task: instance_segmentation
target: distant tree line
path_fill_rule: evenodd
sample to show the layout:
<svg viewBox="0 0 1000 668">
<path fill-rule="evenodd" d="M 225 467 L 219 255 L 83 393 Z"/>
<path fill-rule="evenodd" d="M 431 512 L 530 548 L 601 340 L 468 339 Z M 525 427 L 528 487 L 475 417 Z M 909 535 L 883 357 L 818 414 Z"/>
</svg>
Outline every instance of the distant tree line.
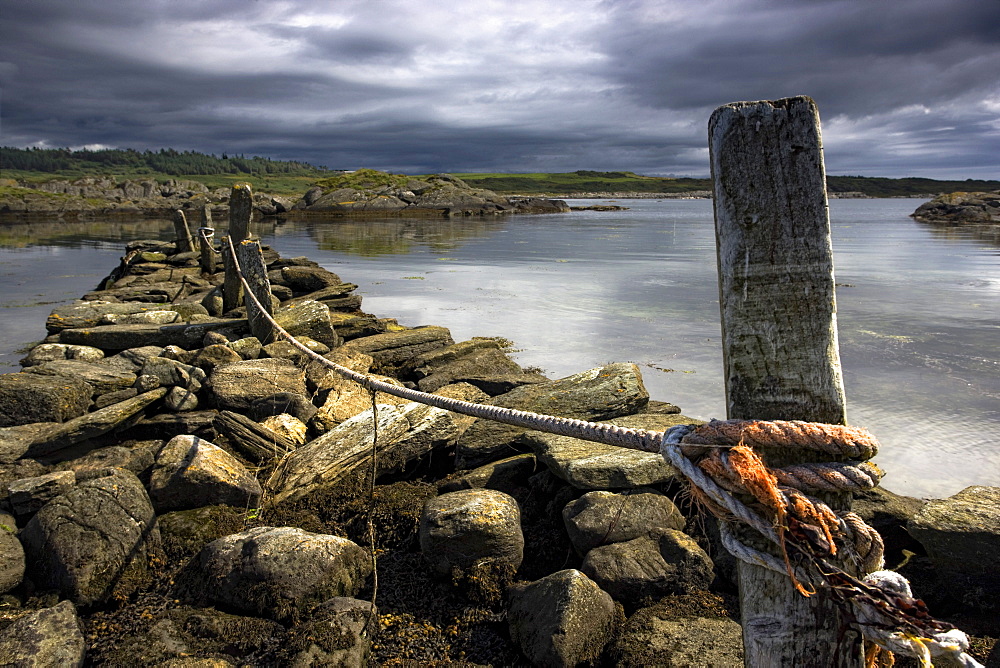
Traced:
<svg viewBox="0 0 1000 668">
<path fill-rule="evenodd" d="M 303 162 L 273 160 L 259 156 L 247 157 L 241 154 L 232 156 L 223 153 L 221 157 L 192 151 L 180 151 L 169 149 L 139 151 L 132 149 L 122 149 L 80 150 L 0 147 L 0 168 L 4 169 L 43 172 L 75 171 L 94 172 L 131 173 L 155 172 L 173 175 L 253 174 L 308 174 L 327 171 L 325 167 L 319 167 Z"/>
</svg>

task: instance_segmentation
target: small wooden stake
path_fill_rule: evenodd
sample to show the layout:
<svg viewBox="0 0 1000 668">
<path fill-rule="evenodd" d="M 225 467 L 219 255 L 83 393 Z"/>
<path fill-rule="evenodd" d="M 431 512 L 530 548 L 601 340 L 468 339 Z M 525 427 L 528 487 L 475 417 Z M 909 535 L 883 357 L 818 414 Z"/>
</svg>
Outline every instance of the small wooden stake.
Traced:
<svg viewBox="0 0 1000 668">
<path fill-rule="evenodd" d="M 229 245 L 229 237 L 224 236 L 221 240 L 220 250 L 223 262 L 224 280 L 222 285 L 223 313 L 227 313 L 243 304 L 243 288 L 236 271 L 235 259 Z"/>
<path fill-rule="evenodd" d="M 271 292 L 265 263 L 263 257 L 260 243 L 256 241 L 245 240 L 236 246 L 236 254 L 245 279 L 250 286 L 250 290 L 260 303 L 268 314 L 272 314 Z M 252 299 L 244 298 L 251 332 L 262 344 L 268 344 L 274 340 L 274 328 L 263 316 L 260 309 Z"/>
<path fill-rule="evenodd" d="M 815 103 L 805 96 L 773 101 L 731 103 L 716 109 L 709 122 L 710 159 L 713 179 L 727 408 L 728 418 L 800 420 L 846 424 L 845 403 L 837 338 L 833 265 L 819 118 Z M 806 599 L 795 591 L 787 576 L 739 561 L 739 577 L 746 666 L 863 666 L 860 643 L 824 592 Z M 769 466 L 816 458 L 814 454 L 763 452 Z M 824 499 L 834 507 L 845 507 L 844 499 Z M 749 535 L 740 537 L 759 549 Z"/>
<path fill-rule="evenodd" d="M 213 247 L 214 230 L 208 225 L 199 229 L 198 234 L 200 253 L 199 262 L 201 270 L 204 274 L 214 274 L 216 270 L 216 254 Z"/>
<path fill-rule="evenodd" d="M 176 248 L 178 253 L 191 252 L 194 248 L 194 243 L 191 234 L 184 212 L 179 209 L 174 212 L 174 222 L 176 241 Z"/>
</svg>

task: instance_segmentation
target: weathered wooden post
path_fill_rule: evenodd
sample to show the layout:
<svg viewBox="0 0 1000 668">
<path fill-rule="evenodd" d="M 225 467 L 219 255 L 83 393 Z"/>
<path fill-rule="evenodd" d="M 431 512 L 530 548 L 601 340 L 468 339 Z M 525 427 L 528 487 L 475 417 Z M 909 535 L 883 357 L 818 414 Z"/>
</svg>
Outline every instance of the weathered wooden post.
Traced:
<svg viewBox="0 0 1000 668">
<path fill-rule="evenodd" d="M 709 121 L 710 162 L 713 179 L 727 410 L 730 419 L 784 419 L 846 424 L 845 401 L 837 341 L 835 289 L 819 116 L 815 103 L 806 96 L 773 101 L 739 102 L 719 107 Z M 821 592 L 807 598 L 796 592 L 787 576 L 739 561 L 738 569 L 746 666 L 862 666 L 861 644 L 828 596 Z M 816 459 L 816 455 L 771 451 L 762 454 L 771 466 Z M 824 500 L 836 507 L 849 506 L 849 497 Z M 762 548 L 750 535 L 740 535 L 749 544 Z"/>
<path fill-rule="evenodd" d="M 179 209 L 174 212 L 174 222 L 176 242 L 176 248 L 178 253 L 189 252 L 193 251 L 194 245 L 190 230 L 184 212 Z"/>
<path fill-rule="evenodd" d="M 236 255 L 243 273 L 252 293 L 257 299 L 267 314 L 272 314 L 271 290 L 260 243 L 252 240 L 244 240 L 236 247 Z M 274 341 L 274 331 L 273 327 L 262 314 L 260 309 L 252 299 L 246 298 L 245 302 L 247 310 L 247 316 L 252 335 L 258 339 L 263 345 Z"/>
<path fill-rule="evenodd" d="M 249 237 L 249 229 L 252 212 L 252 193 L 250 183 L 238 183 L 233 185 L 229 201 L 229 232 L 228 236 L 234 247 Z M 225 271 L 225 278 L 223 286 L 223 311 L 226 312 L 241 305 L 242 301 L 242 287 L 235 271 L 234 261 L 227 241 L 224 237 L 222 247 L 222 252 Z"/>
<path fill-rule="evenodd" d="M 216 254 L 213 247 L 214 229 L 209 226 L 203 226 L 198 229 L 199 248 L 200 250 L 199 264 L 202 272 L 206 274 L 211 274 L 215 273 L 216 267 Z"/>
</svg>

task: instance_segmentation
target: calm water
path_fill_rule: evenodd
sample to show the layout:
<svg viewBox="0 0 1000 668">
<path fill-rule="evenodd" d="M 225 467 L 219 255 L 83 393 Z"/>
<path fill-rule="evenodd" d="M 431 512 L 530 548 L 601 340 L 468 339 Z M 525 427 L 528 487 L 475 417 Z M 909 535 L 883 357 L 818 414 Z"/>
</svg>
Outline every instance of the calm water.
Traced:
<svg viewBox="0 0 1000 668">
<path fill-rule="evenodd" d="M 307 255 L 360 287 L 366 311 L 410 325 L 435 324 L 449 327 L 456 341 L 474 336 L 503 336 L 515 342 L 520 364 L 540 367 L 553 378 L 616 360 L 639 364 L 652 397 L 678 404 L 688 416 L 724 417 L 716 274 L 711 202 L 702 200 L 622 201 L 629 211 L 515 217 L 496 220 L 409 220 L 263 225 L 256 231 L 285 256 Z M 884 445 L 877 462 L 889 472 L 883 484 L 892 491 L 919 496 L 947 496 L 971 484 L 1000 484 L 1000 248 L 960 231 L 945 232 L 915 223 L 908 216 L 920 202 L 913 200 L 832 200 L 831 207 L 837 275 L 841 350 L 851 423 L 870 428 Z M 95 285 L 117 261 L 126 238 L 171 238 L 171 225 L 165 222 L 128 225 L 32 226 L 32 233 L 0 227 L 0 310 L 0 372 L 17 370 L 18 348 L 43 336 L 43 322 L 53 303 L 72 299 Z"/>
</svg>

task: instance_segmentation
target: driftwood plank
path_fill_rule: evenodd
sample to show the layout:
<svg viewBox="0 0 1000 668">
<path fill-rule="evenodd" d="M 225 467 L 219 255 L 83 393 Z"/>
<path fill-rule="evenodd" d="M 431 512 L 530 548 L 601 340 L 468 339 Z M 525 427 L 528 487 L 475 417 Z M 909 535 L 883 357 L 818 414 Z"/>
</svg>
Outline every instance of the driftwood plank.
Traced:
<svg viewBox="0 0 1000 668">
<path fill-rule="evenodd" d="M 230 411 L 222 410 L 214 420 L 215 429 L 225 435 L 239 452 L 248 459 L 256 463 L 267 461 L 276 457 L 280 457 L 296 448 L 295 444 L 285 437 L 258 423 L 240 414 Z"/>
</svg>

